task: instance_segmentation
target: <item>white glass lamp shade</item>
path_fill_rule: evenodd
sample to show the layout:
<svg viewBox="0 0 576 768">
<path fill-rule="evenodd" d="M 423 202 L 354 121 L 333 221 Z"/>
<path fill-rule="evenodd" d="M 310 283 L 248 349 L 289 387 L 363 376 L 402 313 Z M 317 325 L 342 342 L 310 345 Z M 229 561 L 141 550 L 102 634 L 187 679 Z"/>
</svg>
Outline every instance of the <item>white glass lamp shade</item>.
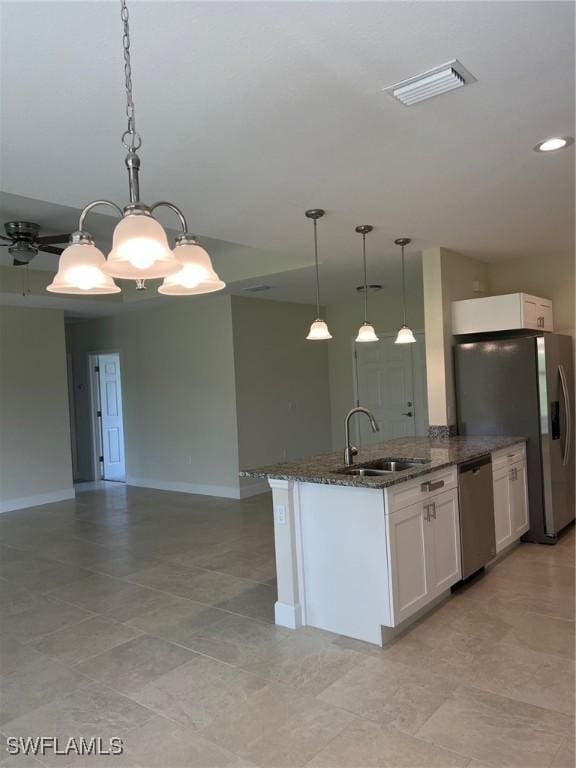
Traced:
<svg viewBox="0 0 576 768">
<path fill-rule="evenodd" d="M 402 325 L 398 332 L 395 342 L 397 344 L 415 343 L 416 340 L 411 329 L 407 325 Z"/>
<path fill-rule="evenodd" d="M 147 279 L 164 277 L 178 271 L 181 267 L 169 246 L 164 228 L 152 216 L 143 214 L 126 214 L 116 226 L 113 235 L 113 247 L 105 264 L 105 272 L 113 277 L 124 279 Z"/>
<path fill-rule="evenodd" d="M 120 292 L 120 288 L 115 284 L 112 278 L 103 271 L 106 262 L 103 253 L 91 243 L 74 243 L 65 248 L 60 256 L 58 270 L 52 282 L 47 287 L 47 291 L 54 293 L 85 295 L 111 294 Z"/>
<path fill-rule="evenodd" d="M 360 343 L 371 342 L 375 342 L 379 340 L 372 325 L 368 322 L 364 322 L 360 327 L 355 341 Z"/>
<path fill-rule="evenodd" d="M 158 290 L 162 295 L 196 295 L 215 292 L 223 289 L 226 284 L 219 278 L 212 265 L 209 255 L 198 243 L 190 242 L 177 244 L 174 250 L 174 254 L 179 264 L 179 271 L 167 276 Z"/>
<path fill-rule="evenodd" d="M 309 332 L 306 338 L 308 340 L 328 340 L 332 338 L 327 325 L 325 321 L 319 318 L 318 318 L 311 324 Z"/>
</svg>

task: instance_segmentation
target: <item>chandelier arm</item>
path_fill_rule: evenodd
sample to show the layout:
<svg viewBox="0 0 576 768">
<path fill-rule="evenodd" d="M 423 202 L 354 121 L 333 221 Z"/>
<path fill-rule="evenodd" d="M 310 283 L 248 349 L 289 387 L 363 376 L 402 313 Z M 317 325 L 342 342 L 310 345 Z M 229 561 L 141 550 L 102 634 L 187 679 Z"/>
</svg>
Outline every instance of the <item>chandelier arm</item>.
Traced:
<svg viewBox="0 0 576 768">
<path fill-rule="evenodd" d="M 160 201 L 155 203 L 149 208 L 152 213 L 156 208 L 161 207 L 166 207 L 173 211 L 178 217 L 184 234 L 188 234 L 188 227 L 186 218 L 182 211 L 174 204 L 170 202 L 166 201 Z"/>
<path fill-rule="evenodd" d="M 92 202 L 85 207 L 82 211 L 79 218 L 78 232 L 84 232 L 84 224 L 87 214 L 91 211 L 96 207 L 101 206 L 108 206 L 114 208 L 117 213 L 122 217 L 123 213 L 122 209 L 119 206 L 112 202 L 107 200 L 98 200 Z"/>
</svg>

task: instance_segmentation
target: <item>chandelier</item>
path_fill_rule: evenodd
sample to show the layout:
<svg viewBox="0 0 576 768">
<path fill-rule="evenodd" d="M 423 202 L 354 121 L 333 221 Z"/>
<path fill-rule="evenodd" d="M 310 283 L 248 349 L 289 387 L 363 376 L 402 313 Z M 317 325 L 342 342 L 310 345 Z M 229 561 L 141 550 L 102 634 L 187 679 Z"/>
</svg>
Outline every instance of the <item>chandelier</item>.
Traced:
<svg viewBox="0 0 576 768">
<path fill-rule="evenodd" d="M 128 172 L 130 202 L 123 208 L 108 200 L 97 200 L 88 204 L 82 211 L 79 220 L 78 230 L 71 235 L 69 244 L 60 256 L 58 270 L 47 290 L 54 293 L 86 295 L 119 293 L 121 289 L 116 284 L 113 278 L 135 281 L 137 290 L 144 290 L 146 279 L 165 278 L 157 290 L 164 295 L 195 295 L 222 290 L 225 286 L 214 270 L 208 254 L 189 231 L 186 219 L 181 210 L 171 202 L 160 201 L 148 206 L 140 200 L 139 182 L 140 160 L 137 152 L 143 142 L 136 128 L 131 72 L 129 15 L 125 0 L 121 0 L 121 18 L 123 25 L 123 43 L 126 103 L 127 129 L 122 136 L 122 143 L 128 151 L 124 162 Z M 113 247 L 107 258 L 96 246 L 93 236 L 83 227 L 87 216 L 95 207 L 110 206 L 121 217 L 113 232 Z M 165 230 L 153 215 L 161 207 L 170 209 L 178 218 L 182 232 L 176 237 L 174 249 L 170 248 Z"/>
</svg>

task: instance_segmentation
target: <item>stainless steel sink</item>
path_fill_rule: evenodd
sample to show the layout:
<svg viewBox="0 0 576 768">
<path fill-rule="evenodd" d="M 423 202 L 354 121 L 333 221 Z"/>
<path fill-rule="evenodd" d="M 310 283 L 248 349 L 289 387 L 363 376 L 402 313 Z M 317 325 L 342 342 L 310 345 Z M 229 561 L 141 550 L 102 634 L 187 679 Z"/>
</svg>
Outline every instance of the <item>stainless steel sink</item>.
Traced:
<svg viewBox="0 0 576 768">
<path fill-rule="evenodd" d="M 412 461 L 389 459 L 381 460 L 374 461 L 369 464 L 370 469 L 384 470 L 388 472 L 397 472 L 422 466 L 426 462 L 420 461 Z M 366 464 L 361 466 L 367 466 Z"/>
<path fill-rule="evenodd" d="M 339 473 L 357 476 L 379 476 L 391 474 L 410 469 L 421 467 L 429 462 L 422 459 L 413 460 L 409 461 L 400 459 L 378 459 L 358 465 L 346 467 L 338 471 Z"/>
<path fill-rule="evenodd" d="M 348 467 L 343 470 L 338 471 L 342 474 L 352 475 L 357 476 L 365 477 L 376 476 L 383 476 L 393 474 L 393 471 L 389 470 L 382 470 L 369 468 L 357 467 Z"/>
</svg>

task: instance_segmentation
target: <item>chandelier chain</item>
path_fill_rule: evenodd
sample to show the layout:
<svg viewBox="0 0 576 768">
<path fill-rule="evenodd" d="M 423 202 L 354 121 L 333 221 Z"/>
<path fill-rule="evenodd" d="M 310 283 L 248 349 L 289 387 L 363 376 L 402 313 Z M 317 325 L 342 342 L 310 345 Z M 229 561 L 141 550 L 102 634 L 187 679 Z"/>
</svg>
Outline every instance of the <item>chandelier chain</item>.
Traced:
<svg viewBox="0 0 576 768">
<path fill-rule="evenodd" d="M 127 130 L 122 137 L 122 143 L 131 150 L 134 151 L 141 146 L 141 138 L 136 130 L 135 111 L 133 96 L 130 46 L 129 12 L 126 4 L 126 0 L 121 0 L 121 17 L 123 24 L 123 47 L 126 101 Z M 129 142 L 125 141 L 129 136 Z"/>
</svg>

